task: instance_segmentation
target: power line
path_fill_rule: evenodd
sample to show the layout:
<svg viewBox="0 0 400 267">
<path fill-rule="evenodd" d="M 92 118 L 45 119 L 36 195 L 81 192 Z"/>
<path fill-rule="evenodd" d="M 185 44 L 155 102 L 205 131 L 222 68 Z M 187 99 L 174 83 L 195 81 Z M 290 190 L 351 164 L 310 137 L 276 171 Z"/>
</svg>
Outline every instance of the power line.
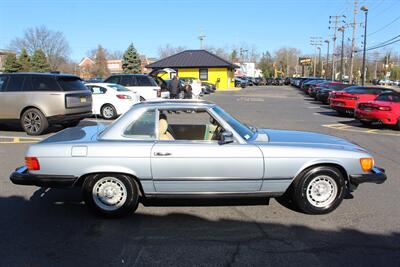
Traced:
<svg viewBox="0 0 400 267">
<path fill-rule="evenodd" d="M 373 32 L 367 35 L 368 36 L 370 36 L 386 28 L 391 25 L 395 22 L 400 19 L 400 16 L 399 16 L 384 26 Z"/>
<path fill-rule="evenodd" d="M 368 51 L 373 50 L 387 46 L 395 43 L 400 42 L 400 35 L 398 35 L 386 41 L 372 47 L 365 49 Z M 355 51 L 357 52 L 361 52 L 361 50 L 357 50 L 359 51 Z"/>
</svg>

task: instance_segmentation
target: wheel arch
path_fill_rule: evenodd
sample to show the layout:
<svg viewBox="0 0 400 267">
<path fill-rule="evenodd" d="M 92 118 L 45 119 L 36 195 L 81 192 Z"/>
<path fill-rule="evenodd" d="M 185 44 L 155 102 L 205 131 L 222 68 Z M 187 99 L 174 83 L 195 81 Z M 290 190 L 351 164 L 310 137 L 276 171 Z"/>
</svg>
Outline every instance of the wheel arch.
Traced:
<svg viewBox="0 0 400 267">
<path fill-rule="evenodd" d="M 141 183 L 139 178 L 131 173 L 124 172 L 106 171 L 97 171 L 93 172 L 87 173 L 81 176 L 75 181 L 74 186 L 77 187 L 83 187 L 88 179 L 89 177 L 100 174 L 105 174 L 116 175 L 114 174 L 121 175 L 129 176 L 136 185 L 139 191 L 139 195 L 140 197 L 144 197 L 145 195 L 142 184 Z"/>
<path fill-rule="evenodd" d="M 315 162 L 317 163 L 313 163 L 303 166 L 294 177 L 292 183 L 296 180 L 302 177 L 302 175 L 310 170 L 315 168 L 324 166 L 337 168 L 341 173 L 346 182 L 348 181 L 348 173 L 344 167 L 338 162 Z"/>
<path fill-rule="evenodd" d="M 38 110 L 47 118 L 46 112 L 42 111 L 44 110 L 40 108 L 40 107 L 32 105 L 30 105 L 25 107 L 20 111 L 19 118 L 23 117 L 22 116 L 22 115 L 26 110 L 31 109 L 36 109 Z"/>
</svg>

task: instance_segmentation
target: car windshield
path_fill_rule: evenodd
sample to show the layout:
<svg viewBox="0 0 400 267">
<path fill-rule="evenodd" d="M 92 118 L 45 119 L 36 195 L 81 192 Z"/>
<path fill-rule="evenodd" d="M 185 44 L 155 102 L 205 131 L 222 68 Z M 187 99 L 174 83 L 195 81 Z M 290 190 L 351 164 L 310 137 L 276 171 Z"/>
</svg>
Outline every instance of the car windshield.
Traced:
<svg viewBox="0 0 400 267">
<path fill-rule="evenodd" d="M 119 92 L 125 92 L 130 91 L 130 90 L 123 86 L 118 84 L 113 84 L 108 86 L 113 89 L 114 89 Z"/>
<path fill-rule="evenodd" d="M 243 139 L 248 140 L 254 135 L 254 132 L 248 127 L 236 119 L 219 107 L 214 107 L 213 110 L 215 112 L 227 122 Z"/>
</svg>

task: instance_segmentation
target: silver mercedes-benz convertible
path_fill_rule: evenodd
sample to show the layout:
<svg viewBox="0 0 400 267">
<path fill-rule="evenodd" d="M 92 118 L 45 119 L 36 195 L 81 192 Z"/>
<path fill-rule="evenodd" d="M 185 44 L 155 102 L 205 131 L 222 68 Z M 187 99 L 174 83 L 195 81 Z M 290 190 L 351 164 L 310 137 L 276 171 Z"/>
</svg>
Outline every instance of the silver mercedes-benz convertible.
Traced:
<svg viewBox="0 0 400 267">
<path fill-rule="evenodd" d="M 14 184 L 48 187 L 82 187 L 85 203 L 100 214 L 113 217 L 120 216 L 135 211 L 140 201 L 153 198 L 171 198 L 266 197 L 280 197 L 291 200 L 303 212 L 313 214 L 325 214 L 338 207 L 347 191 L 354 191 L 359 184 L 366 182 L 382 183 L 387 179 L 384 170 L 374 166 L 374 159 L 366 150 L 355 144 L 339 138 L 316 133 L 281 130 L 259 129 L 245 125 L 230 115 L 214 103 L 198 100 L 161 100 L 135 104 L 132 108 L 108 127 L 98 125 L 66 129 L 30 147 L 26 154 L 25 165 L 11 174 L 10 179 Z"/>
</svg>

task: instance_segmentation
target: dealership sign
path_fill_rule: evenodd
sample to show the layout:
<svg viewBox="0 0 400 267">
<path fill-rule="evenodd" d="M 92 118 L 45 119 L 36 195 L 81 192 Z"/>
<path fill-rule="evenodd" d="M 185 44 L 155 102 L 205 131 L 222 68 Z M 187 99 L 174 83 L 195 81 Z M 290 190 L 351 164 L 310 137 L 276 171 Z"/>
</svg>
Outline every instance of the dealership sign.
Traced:
<svg viewBox="0 0 400 267">
<path fill-rule="evenodd" d="M 307 65 L 311 65 L 312 61 L 311 58 L 307 57 L 300 57 L 299 60 L 299 64 L 303 66 Z"/>
</svg>

